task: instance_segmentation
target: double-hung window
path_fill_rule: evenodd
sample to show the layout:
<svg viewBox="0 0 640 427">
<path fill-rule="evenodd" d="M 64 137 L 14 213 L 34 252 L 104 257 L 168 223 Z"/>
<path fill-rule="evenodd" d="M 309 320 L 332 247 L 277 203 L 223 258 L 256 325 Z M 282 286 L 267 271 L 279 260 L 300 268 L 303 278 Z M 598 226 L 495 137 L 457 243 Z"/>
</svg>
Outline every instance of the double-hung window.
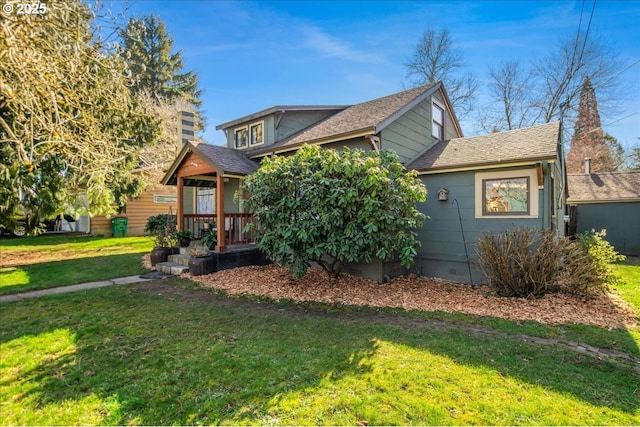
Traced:
<svg viewBox="0 0 640 427">
<path fill-rule="evenodd" d="M 444 129 L 445 111 L 443 106 L 442 106 L 434 100 L 432 104 L 432 135 L 440 140 L 444 140 Z"/>
<path fill-rule="evenodd" d="M 234 142 L 235 148 L 246 148 L 248 145 L 248 134 L 247 127 L 241 127 L 243 128 L 238 128 L 234 130 Z"/>
</svg>

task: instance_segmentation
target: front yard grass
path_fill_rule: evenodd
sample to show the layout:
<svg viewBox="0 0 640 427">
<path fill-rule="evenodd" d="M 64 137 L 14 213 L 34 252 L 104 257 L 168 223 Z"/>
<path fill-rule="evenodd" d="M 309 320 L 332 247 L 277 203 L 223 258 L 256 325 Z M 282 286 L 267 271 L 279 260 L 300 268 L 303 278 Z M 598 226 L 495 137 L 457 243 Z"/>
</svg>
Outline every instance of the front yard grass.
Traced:
<svg viewBox="0 0 640 427">
<path fill-rule="evenodd" d="M 256 298 L 231 298 L 178 278 L 133 286 L 119 286 L 0 305 L 0 402 L 0 424 L 191 425 L 195 424 L 324 425 L 388 424 L 401 425 L 454 424 L 581 425 L 640 425 L 640 373 L 628 365 L 593 358 L 559 346 L 541 345 L 518 338 L 519 323 L 505 321 L 500 328 L 514 333 L 480 335 L 466 324 L 444 316 L 446 328 L 432 326 L 437 313 L 425 318 L 397 310 L 355 309 L 269 302 Z M 482 327 L 491 329 L 491 320 L 485 320 Z"/>
<path fill-rule="evenodd" d="M 76 235 L 61 235 L 47 236 L 0 240 L 0 295 L 109 279 L 119 277 L 144 273 L 145 269 L 141 266 L 141 255 L 151 251 L 153 244 L 152 239 L 148 237 L 105 238 Z"/>
<path fill-rule="evenodd" d="M 586 325 L 546 325 L 467 315 L 364 308 L 308 303 L 275 302 L 256 297 L 233 298 L 178 278 L 144 284 L 112 287 L 0 305 L 0 425 L 35 425 L 302 424 L 389 424 L 636 425 L 640 424 L 640 371 L 629 364 L 590 357 L 561 345 L 548 345 L 522 340 L 522 335 L 580 342 L 640 357 L 640 328 L 611 330 Z M 153 246 L 149 238 L 102 238 L 48 236 L 0 241 L 1 260 L 22 260 L 12 272 L 0 273 L 0 293 L 104 279 L 143 271 L 139 257 Z M 628 263 L 613 266 L 624 281 L 613 289 L 640 313 L 640 264 Z"/>
</svg>

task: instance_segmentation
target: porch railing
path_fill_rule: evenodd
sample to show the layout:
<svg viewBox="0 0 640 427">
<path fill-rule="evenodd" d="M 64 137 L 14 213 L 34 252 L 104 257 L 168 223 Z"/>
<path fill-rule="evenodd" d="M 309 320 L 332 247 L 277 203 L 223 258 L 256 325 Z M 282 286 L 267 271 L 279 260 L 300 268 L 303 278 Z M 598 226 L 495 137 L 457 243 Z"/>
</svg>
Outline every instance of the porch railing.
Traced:
<svg viewBox="0 0 640 427">
<path fill-rule="evenodd" d="M 252 227 L 247 233 L 244 229 L 246 225 L 253 222 L 253 215 L 242 213 L 224 213 L 224 221 L 225 245 L 235 244 L 254 243 L 254 231 Z M 191 231 L 196 239 L 200 238 L 207 228 L 216 230 L 219 237 L 221 232 L 221 227 L 218 227 L 216 214 L 183 214 L 183 229 Z"/>
</svg>

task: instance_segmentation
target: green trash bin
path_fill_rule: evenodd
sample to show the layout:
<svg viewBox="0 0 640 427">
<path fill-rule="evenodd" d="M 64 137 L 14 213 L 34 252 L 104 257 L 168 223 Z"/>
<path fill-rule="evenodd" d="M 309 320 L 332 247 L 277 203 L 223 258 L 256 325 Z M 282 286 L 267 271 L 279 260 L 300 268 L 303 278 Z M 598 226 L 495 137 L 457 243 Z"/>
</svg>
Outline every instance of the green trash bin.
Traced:
<svg viewBox="0 0 640 427">
<path fill-rule="evenodd" d="M 127 233 L 128 218 L 124 217 L 117 217 L 112 219 L 112 225 L 113 237 L 126 237 Z"/>
</svg>

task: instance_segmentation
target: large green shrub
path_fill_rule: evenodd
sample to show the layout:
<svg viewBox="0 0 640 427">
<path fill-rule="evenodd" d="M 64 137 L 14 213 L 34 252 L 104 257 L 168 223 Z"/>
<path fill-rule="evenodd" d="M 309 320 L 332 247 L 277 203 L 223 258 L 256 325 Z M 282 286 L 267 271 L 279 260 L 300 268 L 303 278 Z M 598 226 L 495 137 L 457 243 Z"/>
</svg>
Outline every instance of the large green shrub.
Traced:
<svg viewBox="0 0 640 427">
<path fill-rule="evenodd" d="M 292 156 L 268 158 L 264 160 L 259 170 L 246 179 L 240 191 L 248 193 L 247 203 L 258 222 L 257 245 L 271 259 L 281 264 L 290 266 L 296 277 L 302 277 L 312 262 L 316 262 L 326 270 L 330 277 L 337 277 L 346 262 L 370 262 L 374 256 L 387 261 L 397 256 L 405 267 L 411 265 L 420 243 L 412 229 L 422 226 L 425 216 L 416 209 L 416 202 L 426 201 L 426 189 L 414 172 L 407 172 L 392 151 L 368 152 L 346 149 L 339 151 L 320 148 L 316 146 L 304 146 Z"/>
</svg>

